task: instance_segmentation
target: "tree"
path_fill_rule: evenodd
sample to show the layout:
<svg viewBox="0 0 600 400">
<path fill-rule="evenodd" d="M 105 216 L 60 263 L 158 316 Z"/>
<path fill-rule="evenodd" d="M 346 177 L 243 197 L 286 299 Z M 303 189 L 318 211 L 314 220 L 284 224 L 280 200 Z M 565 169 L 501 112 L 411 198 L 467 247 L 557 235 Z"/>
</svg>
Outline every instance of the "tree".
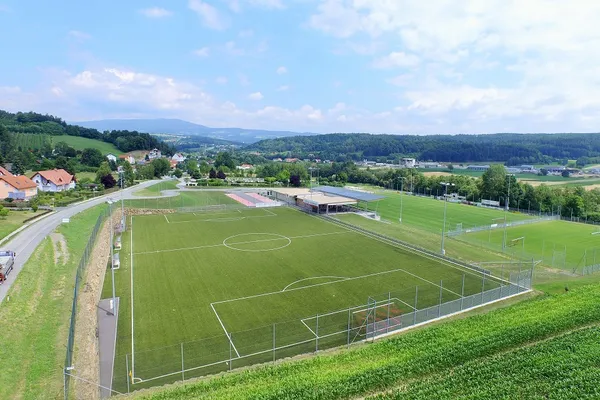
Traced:
<svg viewBox="0 0 600 400">
<path fill-rule="evenodd" d="M 34 213 L 38 211 L 39 203 L 39 201 L 36 197 L 29 202 L 31 208 Z"/>
<path fill-rule="evenodd" d="M 202 161 L 200 164 L 199 168 L 201 173 L 203 174 L 207 174 L 209 172 L 210 168 L 209 164 L 206 161 Z"/>
<path fill-rule="evenodd" d="M 180 178 L 183 176 L 183 172 L 180 170 L 182 169 L 176 168 L 173 173 L 174 176 L 179 179 Z"/>
<path fill-rule="evenodd" d="M 130 163 L 126 161 L 123 165 L 123 174 L 124 182 L 126 186 L 130 186 L 133 185 L 135 176 L 134 173 L 133 169 Z"/>
<path fill-rule="evenodd" d="M 539 174 L 539 175 L 543 176 L 547 176 L 549 172 L 547 169 L 542 169 L 544 168 L 540 169 Z"/>
<path fill-rule="evenodd" d="M 105 158 L 99 150 L 94 148 L 87 148 L 82 151 L 81 158 L 81 163 L 85 165 L 95 167 L 99 167 L 105 160 Z"/>
<path fill-rule="evenodd" d="M 191 175 L 192 178 L 197 180 L 202 179 L 202 175 L 200 171 L 197 169 L 195 169 Z"/>
<path fill-rule="evenodd" d="M 570 171 L 566 169 L 562 171 L 561 175 L 565 178 L 569 178 L 570 176 Z"/>
<path fill-rule="evenodd" d="M 277 181 L 281 182 L 282 184 L 287 185 L 290 179 L 290 172 L 287 170 L 283 170 L 279 172 L 276 177 Z"/>
<path fill-rule="evenodd" d="M 116 181 L 114 177 L 110 173 L 102 177 L 100 181 L 105 188 L 108 189 L 113 187 L 116 185 Z"/>
<path fill-rule="evenodd" d="M 485 199 L 497 199 L 502 196 L 506 196 L 507 188 L 506 170 L 504 166 L 499 164 L 495 164 L 485 171 L 481 178 L 480 187 L 481 196 Z"/>
<path fill-rule="evenodd" d="M 64 156 L 60 155 L 62 156 L 58 156 L 55 161 L 55 168 L 60 169 L 66 169 L 69 160 Z M 42 163 L 42 166 L 46 169 L 52 169 L 44 167 L 44 163 Z"/>
<path fill-rule="evenodd" d="M 453 171 L 454 167 L 452 164 L 448 164 L 447 167 L 448 170 Z"/>
<path fill-rule="evenodd" d="M 290 184 L 295 187 L 300 187 L 301 185 L 301 180 L 299 175 L 291 175 L 290 178 Z"/>
<path fill-rule="evenodd" d="M 228 152 L 221 152 L 219 153 L 218 153 L 214 164 L 215 168 L 218 168 L 222 166 L 226 166 L 227 167 L 231 170 L 231 169 L 235 169 L 235 163 L 232 158 L 230 153 Z"/>
<path fill-rule="evenodd" d="M 102 178 L 106 176 L 107 175 L 111 175 L 112 173 L 107 161 L 103 161 L 105 162 L 102 162 L 96 173 L 96 180 L 97 184 L 102 182 Z"/>
<path fill-rule="evenodd" d="M 157 158 L 152 161 L 151 164 L 153 166 L 154 170 L 154 175 L 157 177 L 161 177 L 167 175 L 167 174 L 170 170 L 171 169 L 169 161 L 165 158 Z"/>
<path fill-rule="evenodd" d="M 220 179 L 226 179 L 226 174 L 221 170 L 219 170 L 216 175 L 217 178 Z"/>
<path fill-rule="evenodd" d="M 209 172 L 209 178 L 212 179 L 216 179 L 217 175 L 217 173 L 214 168 L 211 168 Z"/>
</svg>

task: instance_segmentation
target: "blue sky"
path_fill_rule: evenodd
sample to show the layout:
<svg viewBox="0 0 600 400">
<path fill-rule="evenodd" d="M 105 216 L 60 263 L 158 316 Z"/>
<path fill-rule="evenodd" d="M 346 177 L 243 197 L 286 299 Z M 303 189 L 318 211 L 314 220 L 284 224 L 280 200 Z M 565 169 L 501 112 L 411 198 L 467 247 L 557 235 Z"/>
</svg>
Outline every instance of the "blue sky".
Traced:
<svg viewBox="0 0 600 400">
<path fill-rule="evenodd" d="M 600 4 L 583 0 L 467 1 L 433 0 L 426 2 L 398 0 L 269 0 L 83 1 L 62 0 L 58 2 L 0 0 L 0 40 L 4 62 L 0 63 L 0 108 L 12 111 L 30 110 L 57 115 L 71 121 L 110 118 L 179 118 L 215 127 L 239 127 L 319 132 L 430 133 L 549 132 L 598 131 L 600 119 Z"/>
</svg>

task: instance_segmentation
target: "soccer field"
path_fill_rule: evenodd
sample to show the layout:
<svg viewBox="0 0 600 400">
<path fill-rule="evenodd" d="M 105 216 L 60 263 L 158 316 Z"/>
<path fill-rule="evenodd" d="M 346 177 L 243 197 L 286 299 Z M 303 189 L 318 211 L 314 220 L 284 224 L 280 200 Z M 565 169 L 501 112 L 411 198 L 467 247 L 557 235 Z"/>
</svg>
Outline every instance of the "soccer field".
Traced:
<svg viewBox="0 0 600 400">
<path fill-rule="evenodd" d="M 533 258 L 541 261 L 546 266 L 568 270 L 579 273 L 584 266 L 600 263 L 600 235 L 592 234 L 598 232 L 597 226 L 565 221 L 544 221 L 538 223 L 506 228 L 506 247 L 505 252 L 513 253 L 520 258 Z M 504 237 L 504 230 L 500 228 L 461 235 L 454 238 L 501 250 Z"/>
<path fill-rule="evenodd" d="M 405 314 L 500 286 L 498 281 L 446 260 L 389 244 L 355 231 L 289 208 L 223 208 L 211 211 L 157 215 L 133 216 L 124 237 L 120 268 L 117 272 L 116 282 L 120 305 L 114 376 L 115 389 L 125 390 L 127 371 L 131 371 L 137 388 L 151 386 L 185 378 L 204 375 L 242 366 L 345 344 L 365 338 L 364 322 L 370 301 L 375 301 L 375 314 L 401 318 Z M 104 297 L 110 297 L 110 273 L 105 282 Z"/>
<path fill-rule="evenodd" d="M 377 205 L 373 204 L 369 206 L 371 210 L 376 210 L 383 219 L 394 222 L 399 221 L 402 214 L 402 223 L 411 226 L 431 232 L 441 233 L 444 219 L 444 202 L 432 198 L 415 196 L 388 191 L 380 193 L 386 197 Z M 466 205 L 448 202 L 446 213 L 446 231 L 456 229 L 458 224 L 462 224 L 462 229 L 504 222 L 504 211 L 496 209 Z M 517 221 L 536 218 L 537 217 L 525 214 L 509 212 L 506 217 L 508 222 Z"/>
</svg>

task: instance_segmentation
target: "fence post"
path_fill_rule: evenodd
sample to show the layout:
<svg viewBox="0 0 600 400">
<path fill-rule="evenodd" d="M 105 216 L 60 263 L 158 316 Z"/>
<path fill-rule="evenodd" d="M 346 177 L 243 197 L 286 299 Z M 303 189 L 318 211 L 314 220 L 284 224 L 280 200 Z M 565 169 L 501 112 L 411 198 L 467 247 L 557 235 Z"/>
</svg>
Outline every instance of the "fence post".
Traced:
<svg viewBox="0 0 600 400">
<path fill-rule="evenodd" d="M 182 376 L 182 381 L 186 380 L 185 379 L 185 373 L 184 360 L 184 356 L 183 341 L 181 344 L 181 358 Z"/>
<path fill-rule="evenodd" d="M 349 348 L 350 344 L 351 323 L 351 308 L 348 308 L 348 321 L 347 328 L 348 326 L 347 339 L 347 348 Z"/>
<path fill-rule="evenodd" d="M 465 274 L 463 274 L 462 279 L 461 296 L 460 310 L 462 311 L 463 309 L 464 300 L 464 296 L 465 278 Z"/>
<path fill-rule="evenodd" d="M 440 292 L 439 297 L 438 314 L 438 319 L 441 315 L 441 308 L 443 292 L 443 280 L 440 280 Z"/>
<path fill-rule="evenodd" d="M 416 286 L 415 291 L 415 302 L 413 314 L 413 325 L 417 324 L 416 323 L 417 312 L 418 298 L 418 286 Z"/>
<path fill-rule="evenodd" d="M 273 362 L 275 362 L 276 358 L 276 325 L 274 322 L 273 327 Z"/>
<path fill-rule="evenodd" d="M 130 382 L 129 371 L 128 354 L 126 354 L 126 376 L 127 388 L 127 392 L 130 393 Z"/>
<path fill-rule="evenodd" d="M 481 304 L 483 304 L 483 296 L 485 289 L 485 273 L 483 273 L 482 276 L 482 281 L 481 298 Z"/>
<path fill-rule="evenodd" d="M 377 311 L 377 301 L 378 300 L 374 299 L 374 303 L 373 320 L 373 333 L 372 340 L 374 343 L 377 332 L 377 319 L 376 315 Z M 368 326 L 367 324 L 367 328 L 368 330 Z"/>
<path fill-rule="evenodd" d="M 319 338 L 319 314 L 317 314 L 316 317 L 316 335 L 315 344 L 316 348 L 315 352 L 318 352 Z"/>
<path fill-rule="evenodd" d="M 386 333 L 390 332 L 389 331 L 390 319 L 390 315 L 391 297 L 391 292 L 388 292 L 388 301 L 387 314 Z"/>
<path fill-rule="evenodd" d="M 233 370 L 232 369 L 232 333 L 229 333 L 229 341 L 230 345 L 229 352 L 229 371 Z"/>
<path fill-rule="evenodd" d="M 63 385 L 64 399 L 67 400 L 68 400 L 67 386 L 67 382 L 66 365 L 64 369 L 63 367 Z"/>
</svg>

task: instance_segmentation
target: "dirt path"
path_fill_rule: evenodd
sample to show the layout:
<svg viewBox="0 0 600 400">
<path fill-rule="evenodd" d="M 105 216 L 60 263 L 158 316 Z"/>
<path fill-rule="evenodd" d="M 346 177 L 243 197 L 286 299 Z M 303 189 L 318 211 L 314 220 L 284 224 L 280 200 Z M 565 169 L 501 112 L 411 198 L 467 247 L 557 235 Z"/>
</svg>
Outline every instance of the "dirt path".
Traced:
<svg viewBox="0 0 600 400">
<path fill-rule="evenodd" d="M 91 382 L 99 382 L 99 365 L 97 315 L 97 305 L 100 299 L 107 267 L 110 260 L 110 226 L 107 219 L 98 234 L 95 245 L 92 251 L 80 291 L 76 319 L 74 364 L 77 368 L 77 376 Z M 76 399 L 86 399 L 94 400 L 100 398 L 99 388 L 94 385 L 75 380 L 73 393 Z M 120 210 L 113 212 L 113 223 L 116 227 L 120 221 Z"/>
</svg>

